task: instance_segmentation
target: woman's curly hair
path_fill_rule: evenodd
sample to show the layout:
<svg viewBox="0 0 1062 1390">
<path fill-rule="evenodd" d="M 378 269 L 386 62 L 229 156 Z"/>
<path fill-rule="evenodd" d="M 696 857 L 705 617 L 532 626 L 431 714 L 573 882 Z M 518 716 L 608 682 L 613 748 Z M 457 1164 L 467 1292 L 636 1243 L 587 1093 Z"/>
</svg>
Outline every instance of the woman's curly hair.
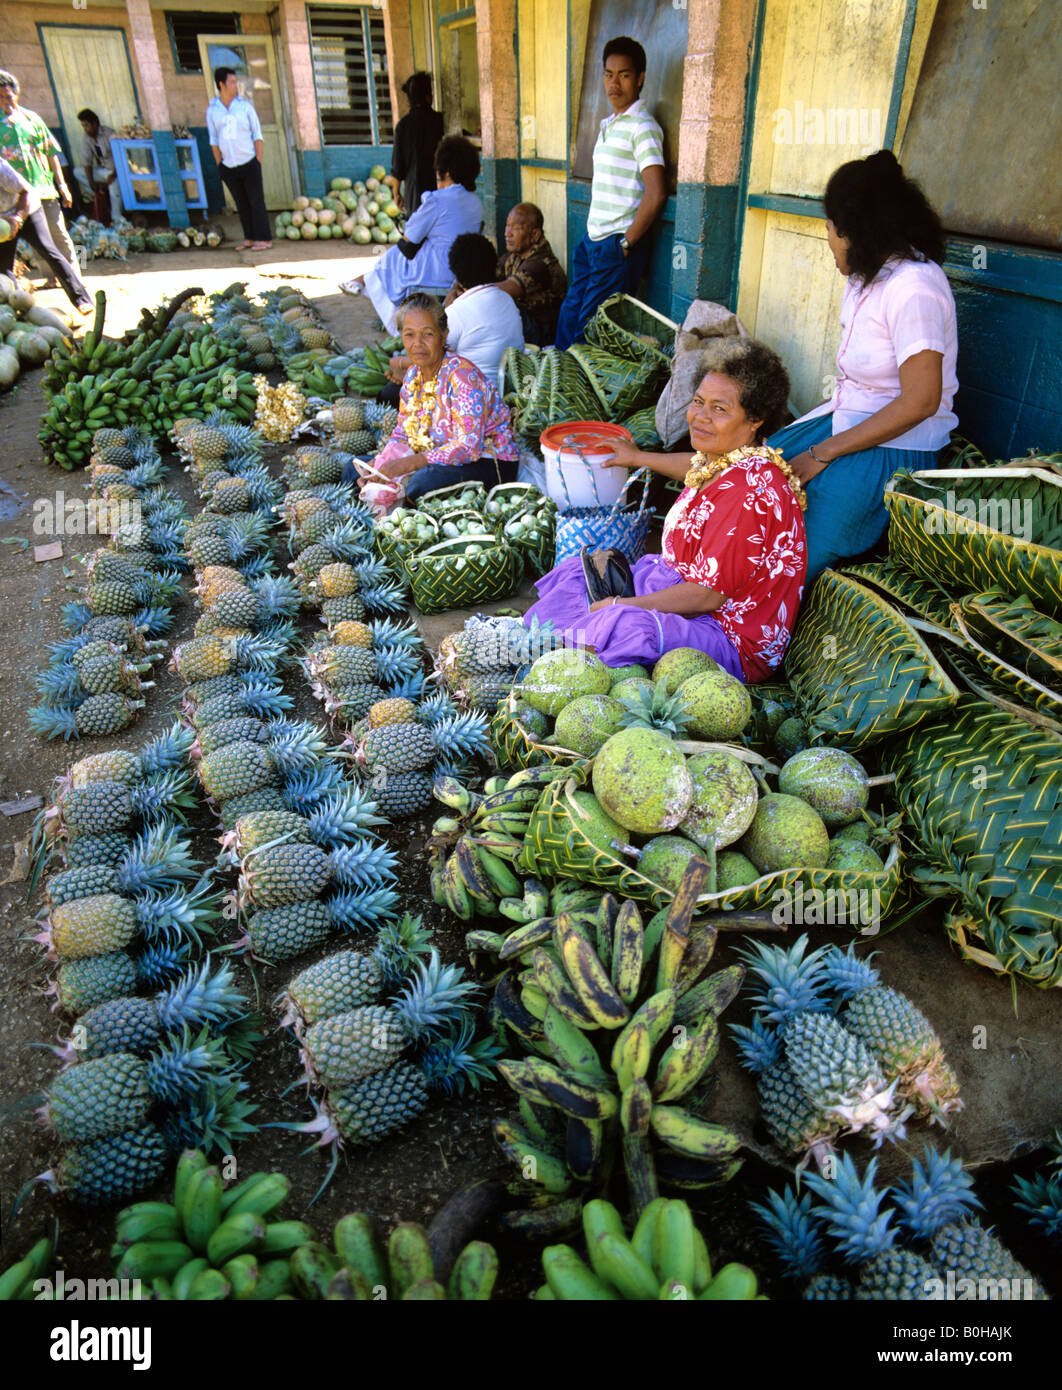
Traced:
<svg viewBox="0 0 1062 1390">
<path fill-rule="evenodd" d="M 843 164 L 830 176 L 823 199 L 826 214 L 840 235 L 850 240 L 847 256 L 849 272 L 865 284 L 871 281 L 889 258 L 914 259 L 920 254 L 930 261 L 944 262 L 945 240 L 941 222 L 916 182 L 906 177 L 894 155 L 885 149 L 865 158 Z"/>
<path fill-rule="evenodd" d="M 480 159 L 477 150 L 467 139 L 454 135 L 443 137 L 436 148 L 434 159 L 435 171 L 437 175 L 449 175 L 453 182 L 462 186 L 473 193 L 480 170 Z"/>
<path fill-rule="evenodd" d="M 698 365 L 701 380 L 710 373 L 727 376 L 738 385 L 739 402 L 749 420 L 762 420 L 756 443 L 761 442 L 781 427 L 787 418 L 790 386 L 788 374 L 778 354 L 759 340 L 728 336 L 711 340 L 701 352 Z"/>
</svg>

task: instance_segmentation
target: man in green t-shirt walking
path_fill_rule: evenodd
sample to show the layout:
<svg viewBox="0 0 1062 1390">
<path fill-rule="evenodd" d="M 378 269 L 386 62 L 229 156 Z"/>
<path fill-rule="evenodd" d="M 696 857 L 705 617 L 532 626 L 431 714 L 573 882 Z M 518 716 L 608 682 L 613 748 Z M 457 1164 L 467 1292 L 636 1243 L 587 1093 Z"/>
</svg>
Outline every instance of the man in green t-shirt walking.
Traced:
<svg viewBox="0 0 1062 1390">
<path fill-rule="evenodd" d="M 70 208 L 72 201 L 59 158 L 59 146 L 48 127 L 38 114 L 19 106 L 19 82 L 13 74 L 0 70 L 0 157 L 8 162 L 23 178 L 40 200 L 53 241 L 60 252 L 76 267 L 79 263 L 58 203 Z"/>
</svg>

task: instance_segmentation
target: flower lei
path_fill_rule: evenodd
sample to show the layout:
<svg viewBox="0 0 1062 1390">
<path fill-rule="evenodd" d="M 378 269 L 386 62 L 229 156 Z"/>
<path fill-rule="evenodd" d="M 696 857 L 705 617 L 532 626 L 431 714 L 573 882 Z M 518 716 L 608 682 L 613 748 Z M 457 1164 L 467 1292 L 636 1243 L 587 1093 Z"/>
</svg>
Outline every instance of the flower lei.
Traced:
<svg viewBox="0 0 1062 1390">
<path fill-rule="evenodd" d="M 430 430 L 436 407 L 438 378 L 425 382 L 419 368 L 411 388 L 411 398 L 406 418 L 406 437 L 414 453 L 425 453 L 435 446 Z"/>
<path fill-rule="evenodd" d="M 718 455 L 710 458 L 700 451 L 695 452 L 691 459 L 691 466 L 684 479 L 684 485 L 697 490 L 701 489 L 729 467 L 746 459 L 767 457 L 785 476 L 802 510 L 806 510 L 807 502 L 801 483 L 777 449 L 764 445 L 751 445 L 738 448 L 724 455 Z"/>
</svg>

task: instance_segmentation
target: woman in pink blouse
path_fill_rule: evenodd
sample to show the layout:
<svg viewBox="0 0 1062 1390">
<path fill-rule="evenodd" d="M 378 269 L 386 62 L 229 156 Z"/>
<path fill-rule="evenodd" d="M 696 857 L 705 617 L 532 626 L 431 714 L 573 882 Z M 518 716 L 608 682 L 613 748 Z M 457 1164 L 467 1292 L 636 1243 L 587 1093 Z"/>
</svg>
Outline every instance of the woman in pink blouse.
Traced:
<svg viewBox="0 0 1062 1390">
<path fill-rule="evenodd" d="M 895 471 L 933 469 L 958 420 L 951 405 L 956 391 L 957 326 L 954 298 L 942 266 L 946 246 L 940 220 L 916 184 L 905 176 L 893 153 L 883 149 L 865 159 L 844 163 L 830 177 L 824 195 L 828 244 L 838 270 L 847 280 L 842 301 L 836 383 L 830 399 L 766 441 L 781 452 L 807 489 L 808 585 L 826 567 L 870 549 L 882 538 L 888 523 L 883 491 Z"/>
<path fill-rule="evenodd" d="M 446 348 L 447 326 L 445 311 L 434 296 L 418 293 L 404 300 L 396 316 L 405 354 L 411 363 L 401 387 L 398 425 L 375 460 L 376 471 L 390 478 L 404 478 L 407 501 L 427 492 L 461 482 L 480 481 L 488 486 L 517 480 L 518 452 L 509 414 L 495 387 L 473 363 Z M 349 479 L 357 478 L 351 469 Z"/>
</svg>

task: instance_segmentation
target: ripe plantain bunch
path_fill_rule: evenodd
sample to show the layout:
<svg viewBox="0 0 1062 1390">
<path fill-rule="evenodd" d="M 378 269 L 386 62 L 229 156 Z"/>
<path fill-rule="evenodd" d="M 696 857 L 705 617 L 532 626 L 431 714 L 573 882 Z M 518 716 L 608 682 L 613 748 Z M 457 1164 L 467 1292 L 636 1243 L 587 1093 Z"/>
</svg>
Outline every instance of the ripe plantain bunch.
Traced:
<svg viewBox="0 0 1062 1390">
<path fill-rule="evenodd" d="M 587 907 L 576 889 L 565 909 L 521 926 L 509 934 L 497 956 L 513 968 L 500 979 L 494 998 L 495 1013 L 528 1055 L 498 1063 L 498 1071 L 518 1095 L 519 1121 L 497 1120 L 494 1132 L 504 1152 L 518 1165 L 523 1181 L 514 1190 L 533 1199 L 535 1210 L 508 1213 L 503 1224 L 538 1236 L 570 1227 L 585 1200 L 602 1188 L 616 1170 L 625 1172 L 633 1212 L 638 1216 L 658 1195 L 661 1186 L 691 1191 L 727 1183 L 741 1167 L 738 1136 L 703 1117 L 703 1098 L 718 1045 L 718 1017 L 740 990 L 744 968 L 735 965 L 705 976 L 716 942 L 715 929 L 690 923 L 708 866 L 693 860 L 670 907 L 644 923 L 637 903 L 606 897 Z"/>
</svg>

